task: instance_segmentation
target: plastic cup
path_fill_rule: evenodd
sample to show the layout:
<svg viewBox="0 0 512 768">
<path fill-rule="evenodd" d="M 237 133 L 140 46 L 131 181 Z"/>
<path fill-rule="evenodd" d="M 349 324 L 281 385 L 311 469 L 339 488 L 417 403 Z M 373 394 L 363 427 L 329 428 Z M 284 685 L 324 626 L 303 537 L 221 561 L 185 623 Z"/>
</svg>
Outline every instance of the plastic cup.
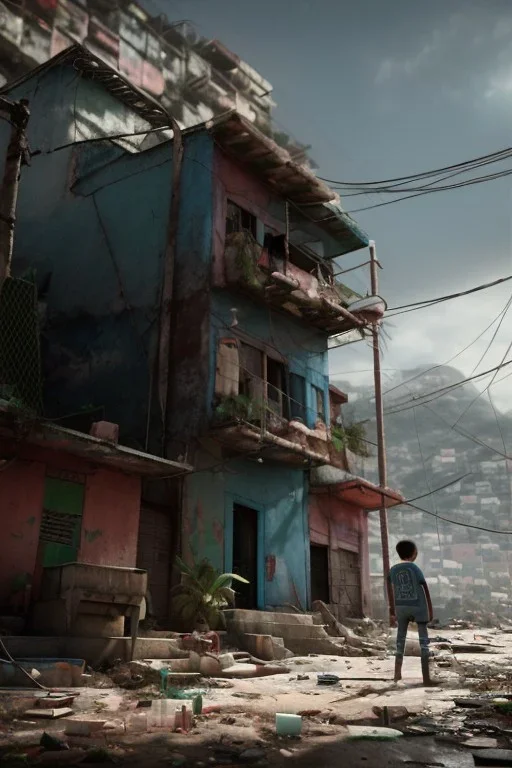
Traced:
<svg viewBox="0 0 512 768">
<path fill-rule="evenodd" d="M 302 729 L 302 717 L 298 715 L 282 713 L 276 713 L 276 733 L 280 736 L 300 736 Z"/>
</svg>

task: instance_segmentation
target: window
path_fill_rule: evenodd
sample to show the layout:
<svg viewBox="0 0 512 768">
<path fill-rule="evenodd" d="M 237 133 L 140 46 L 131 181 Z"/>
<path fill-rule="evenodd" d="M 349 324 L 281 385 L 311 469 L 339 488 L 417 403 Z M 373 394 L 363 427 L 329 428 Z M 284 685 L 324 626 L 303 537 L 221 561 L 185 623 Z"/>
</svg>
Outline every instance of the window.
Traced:
<svg viewBox="0 0 512 768">
<path fill-rule="evenodd" d="M 236 232 L 249 231 L 256 240 L 257 234 L 257 220 L 255 216 L 249 212 L 229 200 L 227 204 L 226 227 L 226 236 Z"/>
<path fill-rule="evenodd" d="M 287 391 L 287 370 L 284 364 L 271 358 L 267 358 L 267 400 L 268 406 L 271 410 L 289 420 L 289 399 Z"/>
<path fill-rule="evenodd" d="M 306 424 L 306 408 L 305 404 L 306 400 L 306 384 L 305 377 L 297 374 L 291 373 L 289 377 L 290 385 L 290 410 L 291 418 L 300 420 Z"/>
<path fill-rule="evenodd" d="M 268 355 L 264 351 L 242 341 L 240 345 L 240 378 L 239 393 L 247 396 L 256 401 L 266 402 L 270 410 L 286 419 L 290 419 L 290 401 L 288 391 L 288 371 L 285 364 Z"/>
<path fill-rule="evenodd" d="M 321 420 L 322 422 L 326 423 L 325 410 L 325 405 L 324 390 L 318 387 L 313 386 L 313 406 L 316 411 L 315 421 Z"/>
</svg>

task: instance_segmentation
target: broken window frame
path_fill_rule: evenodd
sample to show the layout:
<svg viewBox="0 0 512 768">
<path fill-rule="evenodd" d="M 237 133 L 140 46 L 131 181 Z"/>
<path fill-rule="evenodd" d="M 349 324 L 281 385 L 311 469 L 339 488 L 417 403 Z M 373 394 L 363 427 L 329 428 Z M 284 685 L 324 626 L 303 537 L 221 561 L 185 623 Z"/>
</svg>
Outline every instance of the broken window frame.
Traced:
<svg viewBox="0 0 512 768">
<path fill-rule="evenodd" d="M 321 421 L 325 424 L 327 424 L 326 417 L 326 410 L 325 393 L 323 389 L 315 385 L 312 385 L 313 399 L 313 406 L 315 414 L 315 424 L 317 421 Z"/>
<path fill-rule="evenodd" d="M 257 217 L 249 211 L 228 198 L 226 209 L 226 237 L 237 232 L 249 232 L 256 241 L 257 237 Z"/>
</svg>

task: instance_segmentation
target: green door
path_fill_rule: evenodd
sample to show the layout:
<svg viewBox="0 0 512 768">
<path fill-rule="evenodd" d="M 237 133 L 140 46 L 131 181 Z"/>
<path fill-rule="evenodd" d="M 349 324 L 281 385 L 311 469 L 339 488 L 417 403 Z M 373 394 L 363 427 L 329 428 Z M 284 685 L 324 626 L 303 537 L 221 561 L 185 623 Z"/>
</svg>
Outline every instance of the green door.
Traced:
<svg viewBox="0 0 512 768">
<path fill-rule="evenodd" d="M 42 551 L 42 566 L 47 567 L 60 565 L 77 560 L 80 541 L 84 494 L 84 484 L 48 477 L 45 480 L 43 508 L 43 513 L 39 538 Z"/>
</svg>

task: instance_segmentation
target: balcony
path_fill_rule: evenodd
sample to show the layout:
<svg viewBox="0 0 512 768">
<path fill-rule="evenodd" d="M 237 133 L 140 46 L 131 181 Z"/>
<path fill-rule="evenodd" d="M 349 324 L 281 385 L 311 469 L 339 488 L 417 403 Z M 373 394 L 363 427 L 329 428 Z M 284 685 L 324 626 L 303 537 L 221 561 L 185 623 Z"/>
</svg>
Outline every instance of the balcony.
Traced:
<svg viewBox="0 0 512 768">
<path fill-rule="evenodd" d="M 332 420 L 338 416 L 339 404 L 336 399 L 341 393 L 331 387 L 329 395 L 330 407 L 326 412 L 324 391 L 306 381 L 305 377 L 289 371 L 286 360 L 275 352 L 256 347 L 237 337 L 220 339 L 217 355 L 217 369 L 215 385 L 215 400 L 209 435 L 234 455 L 243 455 L 255 460 L 267 460 L 302 468 L 327 465 L 347 470 L 347 448 L 366 453 L 366 444 L 362 425 L 345 428 Z"/>
<path fill-rule="evenodd" d="M 293 419 L 289 421 L 272 410 L 272 404 L 257 405 L 248 398 L 240 397 L 220 399 L 214 413 L 210 434 L 218 443 L 235 455 L 241 454 L 254 460 L 275 462 L 302 469 L 328 464 L 342 468 L 345 464 L 344 454 L 336 448 L 331 438 L 330 431 L 321 423 L 314 429 L 310 429 L 301 422 Z"/>
<path fill-rule="evenodd" d="M 267 237 L 265 247 L 259 244 L 248 226 L 243 226 L 237 231 L 228 232 L 225 243 L 224 260 L 224 286 L 243 291 L 331 335 L 339 334 L 356 329 L 363 331 L 369 324 L 382 318 L 386 304 L 378 297 L 362 298 L 334 279 L 330 266 L 306 251 L 290 244 L 286 252 L 284 236 Z"/>
</svg>

